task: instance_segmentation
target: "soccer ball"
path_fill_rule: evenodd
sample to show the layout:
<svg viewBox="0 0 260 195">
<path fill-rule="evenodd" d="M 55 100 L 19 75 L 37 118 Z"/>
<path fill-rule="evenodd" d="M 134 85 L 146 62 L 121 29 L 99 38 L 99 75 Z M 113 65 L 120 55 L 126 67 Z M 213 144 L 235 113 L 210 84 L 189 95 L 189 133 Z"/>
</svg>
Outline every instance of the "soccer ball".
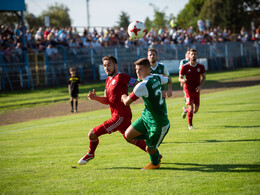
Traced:
<svg viewBox="0 0 260 195">
<path fill-rule="evenodd" d="M 139 21 L 133 21 L 135 22 L 131 22 L 128 27 L 128 33 L 130 37 L 130 38 L 135 39 L 139 39 L 143 37 L 144 37 L 145 33 L 146 35 L 146 31 L 147 31 L 145 26 L 144 23 L 143 23 Z"/>
</svg>

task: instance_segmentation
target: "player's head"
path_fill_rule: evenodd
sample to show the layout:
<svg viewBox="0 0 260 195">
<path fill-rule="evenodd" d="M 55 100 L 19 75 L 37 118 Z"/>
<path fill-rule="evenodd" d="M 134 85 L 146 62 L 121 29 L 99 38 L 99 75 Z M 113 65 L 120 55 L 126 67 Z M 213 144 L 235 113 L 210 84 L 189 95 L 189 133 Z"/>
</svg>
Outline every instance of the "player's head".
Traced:
<svg viewBox="0 0 260 195">
<path fill-rule="evenodd" d="M 190 57 L 190 61 L 194 61 L 193 62 L 197 60 L 198 55 L 197 54 L 197 50 L 195 49 L 190 49 L 190 55 L 189 53 Z"/>
<path fill-rule="evenodd" d="M 73 66 L 71 69 L 70 67 L 70 74 L 74 76 L 75 74 L 76 76 L 76 70 Z"/>
<path fill-rule="evenodd" d="M 147 57 L 148 59 L 151 64 L 152 64 L 156 63 L 157 59 L 157 52 L 154 48 L 150 48 L 149 50 L 148 48 Z"/>
<path fill-rule="evenodd" d="M 191 60 L 190 59 L 190 49 L 188 48 L 185 55 L 185 59 Z"/>
<path fill-rule="evenodd" d="M 135 65 L 136 72 L 138 79 L 139 79 L 143 80 L 146 76 L 150 75 L 150 63 L 148 59 L 146 58 L 142 58 L 138 60 L 134 63 Z"/>
<path fill-rule="evenodd" d="M 113 56 L 108 55 L 108 56 L 103 57 L 102 60 L 105 72 L 106 72 L 107 76 L 113 76 L 116 72 L 117 74 L 117 59 Z"/>
</svg>

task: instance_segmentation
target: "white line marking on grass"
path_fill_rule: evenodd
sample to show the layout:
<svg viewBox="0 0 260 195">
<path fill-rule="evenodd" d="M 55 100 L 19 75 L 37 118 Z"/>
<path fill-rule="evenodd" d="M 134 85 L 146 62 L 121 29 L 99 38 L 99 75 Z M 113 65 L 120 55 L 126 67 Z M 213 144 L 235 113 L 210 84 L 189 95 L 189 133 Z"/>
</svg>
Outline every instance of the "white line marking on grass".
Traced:
<svg viewBox="0 0 260 195">
<path fill-rule="evenodd" d="M 66 120 L 68 121 L 55 122 L 41 125 L 33 126 L 29 127 L 21 128 L 16 129 L 2 132 L 0 132 L 0 134 L 4 134 L 14 132 L 27 130 L 31 129 L 35 129 L 43 127 L 46 127 L 54 125 L 69 123 L 77 121 L 79 121 L 87 119 L 103 117 L 107 116 L 111 116 L 110 114 L 107 114 L 103 115 L 98 115 L 94 116 L 86 117 L 76 119 Z M 142 108 L 132 109 L 132 112 L 136 112 L 141 111 L 144 109 L 144 105 L 140 104 L 138 105 L 142 105 Z M 171 103 L 167 104 L 169 105 L 174 105 L 179 103 L 177 102 L 173 102 Z"/>
<path fill-rule="evenodd" d="M 72 122 L 79 121 L 87 119 L 96 118 L 107 116 L 109 115 L 107 114 L 103 115 L 101 115 L 89 117 L 86 117 L 75 119 L 64 121 L 51 123 L 40 125 L 28 127 L 17 129 L 12 130 L 8 131 L 0 132 L 0 134 L 3 134 L 13 132 L 26 130 L 35 128 L 36 129 L 41 127 L 45 127 L 53 125 L 62 124 L 68 123 Z"/>
</svg>

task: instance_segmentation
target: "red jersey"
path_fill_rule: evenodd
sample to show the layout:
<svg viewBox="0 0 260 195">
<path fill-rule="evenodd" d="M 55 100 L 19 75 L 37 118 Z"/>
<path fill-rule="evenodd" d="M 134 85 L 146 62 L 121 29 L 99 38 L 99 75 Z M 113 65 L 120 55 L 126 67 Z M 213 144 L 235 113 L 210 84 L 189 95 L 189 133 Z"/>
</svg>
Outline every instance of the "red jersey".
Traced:
<svg viewBox="0 0 260 195">
<path fill-rule="evenodd" d="M 201 75 L 205 73 L 205 69 L 204 65 L 198 63 L 195 65 L 194 66 L 189 63 L 184 65 L 183 65 L 180 72 L 180 76 L 185 76 L 187 80 L 187 81 L 184 86 L 184 89 L 189 91 L 192 92 L 196 92 L 195 88 L 196 89 L 200 84 L 201 80 Z"/>
<path fill-rule="evenodd" d="M 124 103 L 121 102 L 121 97 L 123 94 L 127 94 L 128 96 L 128 85 L 133 86 L 137 80 L 123 73 L 118 73 L 112 77 L 108 77 L 106 80 L 105 88 L 106 90 L 106 96 L 108 99 L 112 116 L 132 116 L 131 110 L 129 106 L 125 106 Z"/>
</svg>

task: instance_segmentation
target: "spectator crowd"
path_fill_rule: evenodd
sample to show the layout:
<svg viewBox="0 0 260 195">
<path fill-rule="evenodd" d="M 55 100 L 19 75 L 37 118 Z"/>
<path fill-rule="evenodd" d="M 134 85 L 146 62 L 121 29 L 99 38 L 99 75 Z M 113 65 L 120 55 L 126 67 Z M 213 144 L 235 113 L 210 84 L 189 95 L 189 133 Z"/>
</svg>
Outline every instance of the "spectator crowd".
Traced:
<svg viewBox="0 0 260 195">
<path fill-rule="evenodd" d="M 83 32 L 79 33 L 75 27 L 62 28 L 40 27 L 36 30 L 32 29 L 26 29 L 25 37 L 27 52 L 42 52 L 46 51 L 47 54 L 53 56 L 58 59 L 59 55 L 51 55 L 57 53 L 56 47 L 59 45 L 69 48 L 71 53 L 77 54 L 77 49 L 81 48 L 98 50 L 109 46 L 129 48 L 138 45 L 150 47 L 156 45 L 187 44 L 195 44 L 193 43 L 207 44 L 219 42 L 255 42 L 260 43 L 260 26 L 252 33 L 247 32 L 244 27 L 242 27 L 240 33 L 235 34 L 231 32 L 231 30 L 214 27 L 208 29 L 200 28 L 196 32 L 191 26 L 187 29 L 177 28 L 176 27 L 170 28 L 151 29 L 144 37 L 136 41 L 130 39 L 125 29 L 121 28 L 114 28 L 100 29 L 98 32 L 95 28 L 92 30 L 85 28 Z M 4 61 L 7 63 L 16 62 L 21 62 L 23 59 L 23 49 L 22 32 L 21 27 L 17 26 L 14 28 L 3 24 L 0 29 L 0 53 L 2 53 Z"/>
</svg>

